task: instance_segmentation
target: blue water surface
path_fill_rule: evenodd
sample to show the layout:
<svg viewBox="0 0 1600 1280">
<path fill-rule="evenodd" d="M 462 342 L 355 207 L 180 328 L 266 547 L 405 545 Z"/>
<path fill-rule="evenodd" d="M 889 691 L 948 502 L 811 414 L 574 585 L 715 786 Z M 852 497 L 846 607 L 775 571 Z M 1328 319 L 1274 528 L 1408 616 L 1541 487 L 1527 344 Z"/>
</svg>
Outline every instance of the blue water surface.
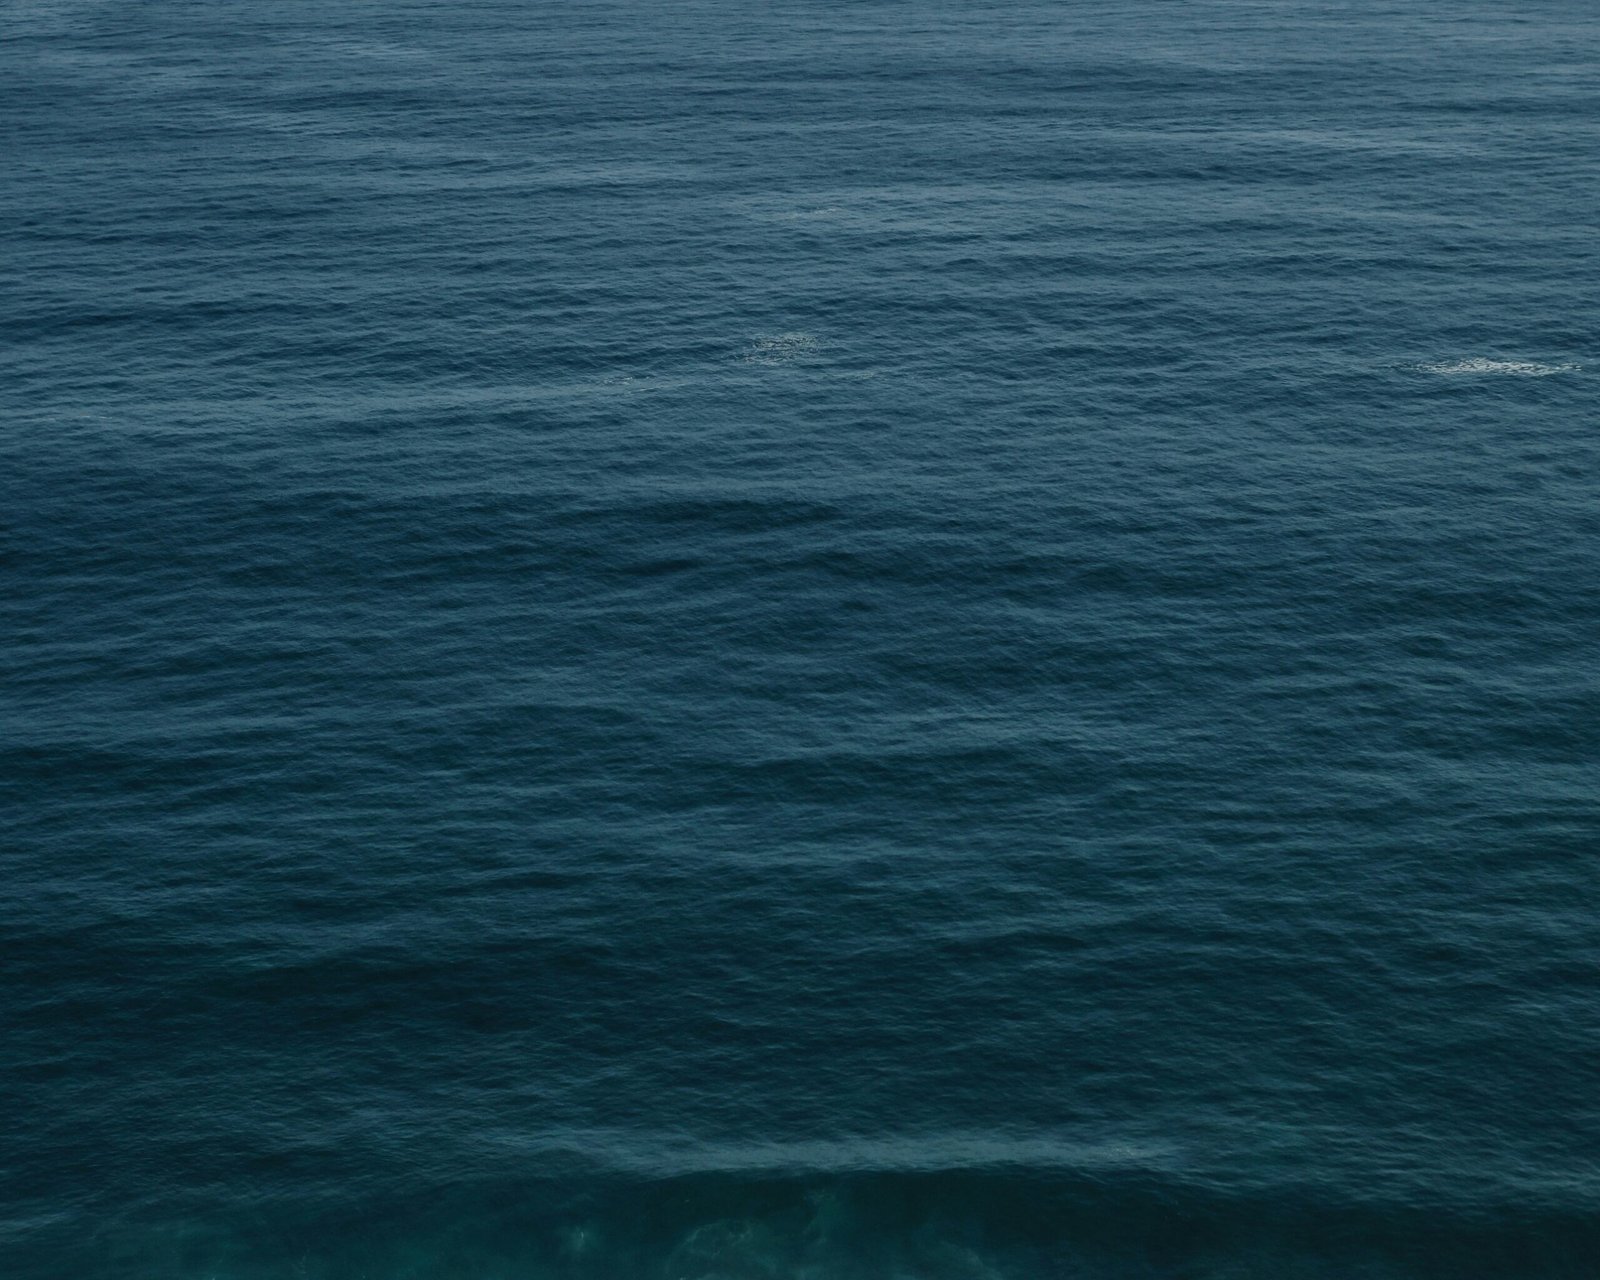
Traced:
<svg viewBox="0 0 1600 1280">
<path fill-rule="evenodd" d="M 1600 8 L 1573 0 L 917 0 L 276 0 L 0 0 L 0 691 L 0 1116 L 0 1273 L 18 1280 L 1578 1280 L 1600 1274 L 1600 415 Z"/>
</svg>

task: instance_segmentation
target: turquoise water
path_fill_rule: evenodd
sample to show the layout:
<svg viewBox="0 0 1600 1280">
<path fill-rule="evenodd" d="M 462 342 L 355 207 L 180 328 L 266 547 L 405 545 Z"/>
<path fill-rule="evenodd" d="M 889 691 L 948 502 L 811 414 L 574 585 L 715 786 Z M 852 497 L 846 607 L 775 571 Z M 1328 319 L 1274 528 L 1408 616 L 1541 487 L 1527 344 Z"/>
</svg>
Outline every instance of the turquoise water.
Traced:
<svg viewBox="0 0 1600 1280">
<path fill-rule="evenodd" d="M 1581 4 L 1311 2 L 513 3 L 6 0 L 0 7 L 2 378 L 0 382 L 0 869 L 0 1273 L 35 1278 L 750 1280 L 1575 1280 L 1600 1273 L 1600 862 L 1600 505 L 1596 505 L 1600 12 Z"/>
</svg>

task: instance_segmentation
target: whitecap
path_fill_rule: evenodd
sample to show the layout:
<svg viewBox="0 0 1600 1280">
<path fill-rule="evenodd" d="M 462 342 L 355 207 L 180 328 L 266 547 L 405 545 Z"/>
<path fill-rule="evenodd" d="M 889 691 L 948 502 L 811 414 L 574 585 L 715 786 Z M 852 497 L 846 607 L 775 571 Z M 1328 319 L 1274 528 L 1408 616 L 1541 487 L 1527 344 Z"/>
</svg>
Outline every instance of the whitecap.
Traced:
<svg viewBox="0 0 1600 1280">
<path fill-rule="evenodd" d="M 1481 357 L 1466 359 L 1426 363 L 1418 366 L 1421 371 L 1439 375 L 1490 375 L 1540 377 L 1578 370 L 1579 366 L 1571 363 L 1553 364 L 1521 360 L 1500 360 Z"/>
</svg>

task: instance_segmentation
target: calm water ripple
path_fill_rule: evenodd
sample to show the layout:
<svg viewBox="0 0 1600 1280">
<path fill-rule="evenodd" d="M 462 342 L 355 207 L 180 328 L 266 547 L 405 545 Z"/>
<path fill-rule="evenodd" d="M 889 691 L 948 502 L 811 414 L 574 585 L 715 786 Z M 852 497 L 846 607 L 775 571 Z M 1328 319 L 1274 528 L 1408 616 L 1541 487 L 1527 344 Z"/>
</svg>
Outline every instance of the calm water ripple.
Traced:
<svg viewBox="0 0 1600 1280">
<path fill-rule="evenodd" d="M 1598 10 L 1569 0 L 1314 4 L 1306 0 L 669 3 L 4 0 L 0 74 L 9 180 L 0 186 L 0 681 L 4 681 L 0 1272 L 34 1278 L 745 1280 L 1577 1280 L 1600 1273 L 1600 675 Z"/>
</svg>

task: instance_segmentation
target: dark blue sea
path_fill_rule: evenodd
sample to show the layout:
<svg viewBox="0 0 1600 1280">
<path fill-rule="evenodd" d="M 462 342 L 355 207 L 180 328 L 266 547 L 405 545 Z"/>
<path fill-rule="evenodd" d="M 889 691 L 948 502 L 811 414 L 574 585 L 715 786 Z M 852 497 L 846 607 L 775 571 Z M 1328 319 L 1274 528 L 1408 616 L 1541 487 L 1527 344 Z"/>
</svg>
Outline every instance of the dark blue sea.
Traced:
<svg viewBox="0 0 1600 1280">
<path fill-rule="evenodd" d="M 0 0 L 0 1274 L 7 1280 L 1594 1280 L 1600 1263 L 1600 12 L 1592 0 L 318 0 Z"/>
</svg>

